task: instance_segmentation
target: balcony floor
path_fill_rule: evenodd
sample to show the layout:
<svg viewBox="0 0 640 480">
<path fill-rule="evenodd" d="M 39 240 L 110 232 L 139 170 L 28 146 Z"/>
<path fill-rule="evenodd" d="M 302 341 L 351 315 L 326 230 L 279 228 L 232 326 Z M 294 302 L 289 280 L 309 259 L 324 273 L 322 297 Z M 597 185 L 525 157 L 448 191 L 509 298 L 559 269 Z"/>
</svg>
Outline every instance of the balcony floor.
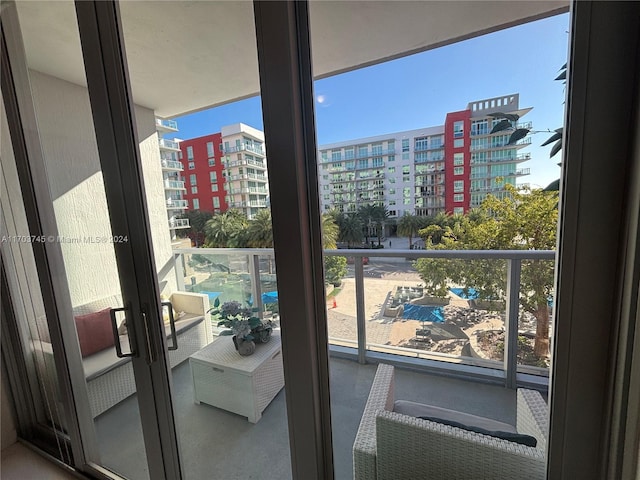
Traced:
<svg viewBox="0 0 640 480">
<path fill-rule="evenodd" d="M 173 370 L 174 402 L 185 475 L 185 479 L 218 478 L 227 480 L 238 479 L 252 479 L 281 480 L 291 478 L 284 390 L 280 392 L 264 412 L 261 420 L 253 426 L 246 418 L 204 404 L 196 405 L 193 401 L 193 390 L 189 363 L 185 362 Z M 396 368 L 396 398 L 416 401 L 451 408 L 511 423 L 515 422 L 515 392 L 501 387 L 414 372 Z M 330 363 L 335 479 L 352 479 L 352 460 L 351 451 L 359 423 L 375 373 L 376 365 L 362 365 L 350 360 L 332 358 Z M 145 463 L 139 460 L 144 457 L 142 435 L 139 424 L 137 404 L 134 395 L 96 419 L 96 427 L 104 463 L 113 470 L 133 479 L 149 478 Z"/>
</svg>

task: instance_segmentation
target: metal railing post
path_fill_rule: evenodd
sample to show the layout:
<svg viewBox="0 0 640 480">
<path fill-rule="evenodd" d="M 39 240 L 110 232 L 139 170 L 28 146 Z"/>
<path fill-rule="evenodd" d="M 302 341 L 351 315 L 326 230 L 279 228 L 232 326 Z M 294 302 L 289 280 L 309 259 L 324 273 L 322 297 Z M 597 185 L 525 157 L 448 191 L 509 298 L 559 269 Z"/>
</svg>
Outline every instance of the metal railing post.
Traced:
<svg viewBox="0 0 640 480">
<path fill-rule="evenodd" d="M 184 274 L 185 270 L 184 263 L 185 265 L 184 258 L 185 253 L 174 253 L 174 260 L 176 280 L 176 284 L 178 291 L 185 291 Z"/>
<path fill-rule="evenodd" d="M 262 320 L 264 316 L 264 308 L 262 300 L 262 293 L 260 279 L 260 257 L 256 254 L 251 254 L 249 260 L 249 270 L 252 286 L 252 293 L 254 300 L 254 305 L 258 310 L 258 317 Z"/>
<path fill-rule="evenodd" d="M 505 386 L 511 389 L 515 389 L 517 385 L 517 360 L 518 338 L 519 308 L 519 301 L 521 270 L 521 259 L 507 259 L 507 270 L 506 311 L 504 349 Z"/>
<path fill-rule="evenodd" d="M 362 256 L 355 256 L 354 261 L 356 308 L 357 336 L 358 348 L 358 361 L 361 365 L 366 363 L 366 332 L 364 294 L 364 281 L 363 258 Z"/>
</svg>

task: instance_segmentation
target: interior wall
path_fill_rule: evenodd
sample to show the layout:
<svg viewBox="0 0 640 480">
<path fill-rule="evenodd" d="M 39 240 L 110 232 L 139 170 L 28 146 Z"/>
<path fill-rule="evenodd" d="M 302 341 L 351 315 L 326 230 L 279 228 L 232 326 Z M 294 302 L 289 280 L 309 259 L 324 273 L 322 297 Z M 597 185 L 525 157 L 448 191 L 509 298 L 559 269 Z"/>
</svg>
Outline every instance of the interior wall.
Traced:
<svg viewBox="0 0 640 480">
<path fill-rule="evenodd" d="M 56 215 L 59 236 L 64 240 L 61 244 L 72 303 L 75 306 L 118 293 L 120 288 L 114 250 L 111 242 L 101 240 L 112 238 L 105 192 L 96 141 L 88 92 L 86 88 L 36 71 L 30 71 L 34 101 L 50 189 Z M 167 220 L 159 149 L 153 110 L 135 107 L 149 217 L 157 270 L 161 269 L 171 257 L 170 237 Z"/>
</svg>

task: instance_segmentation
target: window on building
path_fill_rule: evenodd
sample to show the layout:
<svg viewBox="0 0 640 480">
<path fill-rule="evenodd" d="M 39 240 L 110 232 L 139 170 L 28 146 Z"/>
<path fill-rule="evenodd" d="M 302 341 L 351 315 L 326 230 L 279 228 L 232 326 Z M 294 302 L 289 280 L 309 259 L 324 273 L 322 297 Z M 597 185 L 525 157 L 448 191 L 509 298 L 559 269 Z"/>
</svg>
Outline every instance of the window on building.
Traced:
<svg viewBox="0 0 640 480">
<path fill-rule="evenodd" d="M 454 202 L 463 202 L 464 200 L 464 194 L 462 193 L 458 193 L 460 194 L 454 194 L 453 199 Z"/>
<path fill-rule="evenodd" d="M 195 163 L 193 162 L 188 162 L 188 168 L 191 170 L 195 169 Z"/>
<path fill-rule="evenodd" d="M 213 142 L 207 142 L 206 147 L 207 145 L 207 154 L 209 158 L 214 157 L 214 147 Z"/>
<path fill-rule="evenodd" d="M 346 148 L 345 151 L 345 159 L 354 159 L 355 157 L 355 150 L 352 146 L 351 148 Z"/>
<path fill-rule="evenodd" d="M 461 181 L 454 181 L 454 192 L 463 192 L 464 190 L 464 181 L 460 180 Z"/>
<path fill-rule="evenodd" d="M 415 151 L 422 151 L 427 149 L 428 145 L 428 138 L 426 137 L 415 138 Z"/>
<path fill-rule="evenodd" d="M 388 204 L 391 206 L 395 206 L 396 204 L 396 200 L 389 200 Z"/>
<path fill-rule="evenodd" d="M 396 210 L 389 210 L 389 216 L 393 217 L 396 216 Z"/>
<path fill-rule="evenodd" d="M 403 183 L 409 183 L 411 181 L 411 177 L 408 175 L 403 175 Z"/>
<path fill-rule="evenodd" d="M 388 167 L 388 172 L 391 173 L 395 173 L 395 167 Z"/>
<path fill-rule="evenodd" d="M 192 185 L 196 185 L 197 183 L 197 179 L 196 174 L 190 174 L 189 179 L 189 183 Z"/>
<path fill-rule="evenodd" d="M 215 158 L 209 158 L 208 163 L 209 167 L 211 167 L 215 166 Z"/>
<path fill-rule="evenodd" d="M 179 153 L 178 151 L 178 157 L 181 161 L 183 159 L 183 155 L 181 150 Z"/>
<path fill-rule="evenodd" d="M 358 147 L 358 157 L 360 158 L 367 157 L 368 155 L 368 147 L 366 146 L 362 146 Z"/>
<path fill-rule="evenodd" d="M 455 121 L 453 125 L 453 132 L 454 138 L 458 138 L 463 137 L 464 133 L 464 121 Z"/>
<path fill-rule="evenodd" d="M 408 166 L 403 166 L 403 167 L 402 171 L 403 175 L 410 174 L 410 166 L 406 165 Z"/>
<path fill-rule="evenodd" d="M 372 168 L 381 167 L 384 165 L 382 157 L 374 157 L 372 160 Z"/>
<path fill-rule="evenodd" d="M 388 191 L 390 195 L 394 195 L 396 192 L 395 188 L 390 188 Z"/>
<path fill-rule="evenodd" d="M 327 161 L 328 159 L 328 152 L 326 151 L 322 151 L 320 152 L 322 161 Z"/>
<path fill-rule="evenodd" d="M 388 157 L 388 161 L 391 162 L 395 161 L 395 155 L 389 155 Z"/>
<path fill-rule="evenodd" d="M 371 145 L 372 149 L 372 155 L 382 155 L 382 143 L 376 143 Z"/>
<path fill-rule="evenodd" d="M 454 207 L 453 210 L 454 215 L 460 215 L 464 214 L 464 207 Z"/>
<path fill-rule="evenodd" d="M 396 182 L 396 179 L 393 177 L 392 177 L 388 179 L 388 182 L 392 184 Z"/>
<path fill-rule="evenodd" d="M 213 197 L 212 199 L 213 203 L 213 207 L 216 208 L 220 208 L 220 201 L 219 197 Z"/>
<path fill-rule="evenodd" d="M 191 189 L 191 193 L 193 194 L 197 194 L 198 192 L 198 187 L 196 186 L 192 186 Z"/>
<path fill-rule="evenodd" d="M 454 167 L 454 175 L 462 175 L 464 172 L 464 167 Z"/>
<path fill-rule="evenodd" d="M 392 153 L 395 152 L 395 141 L 388 141 L 388 152 Z"/>
<path fill-rule="evenodd" d="M 329 190 L 329 185 L 324 185 L 323 188 L 323 190 Z"/>
<path fill-rule="evenodd" d="M 455 166 L 465 165 L 464 164 L 464 153 L 454 153 L 453 164 Z"/>
<path fill-rule="evenodd" d="M 211 184 L 211 191 L 214 192 L 218 192 L 219 187 L 218 186 L 217 184 Z"/>
<path fill-rule="evenodd" d="M 195 210 L 199 210 L 199 199 L 193 199 L 192 201 L 193 205 L 193 209 Z"/>
<path fill-rule="evenodd" d="M 410 150 L 409 139 L 402 139 L 402 152 L 409 152 Z"/>
<path fill-rule="evenodd" d="M 411 196 L 411 188 L 409 187 L 404 187 L 403 190 L 403 197 L 405 197 L 406 198 Z"/>
<path fill-rule="evenodd" d="M 360 169 L 364 169 L 368 168 L 368 160 L 366 159 L 360 159 L 359 161 L 358 159 L 357 168 Z"/>
<path fill-rule="evenodd" d="M 332 162 L 333 161 L 337 161 L 341 160 L 341 150 L 332 150 L 331 155 Z"/>
<path fill-rule="evenodd" d="M 409 198 L 404 198 L 403 200 L 403 204 L 406 205 L 410 205 L 411 203 L 411 199 Z"/>
<path fill-rule="evenodd" d="M 210 173 L 210 182 L 213 183 L 217 182 L 217 172 L 213 171 L 211 172 Z"/>
<path fill-rule="evenodd" d="M 187 154 L 188 160 L 193 160 L 194 156 L 193 155 L 193 147 L 191 146 L 187 146 Z"/>
<path fill-rule="evenodd" d="M 329 194 L 325 194 L 323 197 L 325 201 L 329 201 L 330 200 L 330 196 Z"/>
<path fill-rule="evenodd" d="M 461 139 L 454 139 L 453 145 L 455 149 L 456 148 L 464 147 L 464 138 L 459 138 Z"/>
</svg>

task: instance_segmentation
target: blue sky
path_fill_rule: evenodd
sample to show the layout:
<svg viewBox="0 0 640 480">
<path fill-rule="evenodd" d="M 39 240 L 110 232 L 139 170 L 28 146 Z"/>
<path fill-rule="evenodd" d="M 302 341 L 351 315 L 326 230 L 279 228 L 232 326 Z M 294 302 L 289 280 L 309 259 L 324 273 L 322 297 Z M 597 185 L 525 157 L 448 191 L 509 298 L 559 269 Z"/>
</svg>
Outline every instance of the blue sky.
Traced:
<svg viewBox="0 0 640 480">
<path fill-rule="evenodd" d="M 316 81 L 316 125 L 319 145 L 323 144 L 405 130 L 442 125 L 447 112 L 465 109 L 470 101 L 520 92 L 520 107 L 534 107 L 522 120 L 533 122 L 534 130 L 553 130 L 563 123 L 565 90 L 562 82 L 554 81 L 560 67 L 567 61 L 568 47 L 569 14 L 563 14 L 378 65 Z M 221 126 L 241 122 L 263 130 L 261 106 L 259 96 L 246 100 L 177 118 L 180 138 L 191 138 L 220 131 Z M 545 133 L 532 135 L 532 146 L 524 150 L 532 153 L 532 160 L 521 165 L 531 169 L 531 175 L 520 179 L 535 186 L 545 186 L 558 177 L 560 156 L 549 160 L 550 146 L 539 147 L 549 135 Z"/>
</svg>

